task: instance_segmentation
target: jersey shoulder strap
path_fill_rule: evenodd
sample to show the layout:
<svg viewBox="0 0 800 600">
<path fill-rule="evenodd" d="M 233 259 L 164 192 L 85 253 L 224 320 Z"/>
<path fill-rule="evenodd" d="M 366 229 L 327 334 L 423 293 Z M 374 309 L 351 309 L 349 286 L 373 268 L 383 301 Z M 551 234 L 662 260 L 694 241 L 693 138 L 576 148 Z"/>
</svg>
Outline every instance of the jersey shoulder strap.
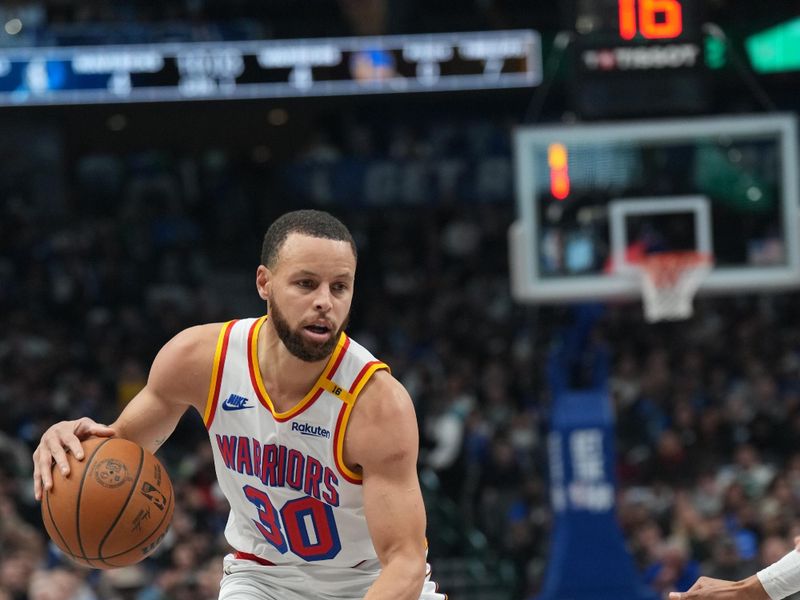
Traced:
<svg viewBox="0 0 800 600">
<path fill-rule="evenodd" d="M 325 388 L 348 404 L 354 403 L 358 396 L 374 373 L 382 369 L 391 370 L 387 364 L 377 359 L 367 350 L 350 337 L 345 336 L 344 345 L 337 364 L 333 365 L 326 377 Z"/>
</svg>

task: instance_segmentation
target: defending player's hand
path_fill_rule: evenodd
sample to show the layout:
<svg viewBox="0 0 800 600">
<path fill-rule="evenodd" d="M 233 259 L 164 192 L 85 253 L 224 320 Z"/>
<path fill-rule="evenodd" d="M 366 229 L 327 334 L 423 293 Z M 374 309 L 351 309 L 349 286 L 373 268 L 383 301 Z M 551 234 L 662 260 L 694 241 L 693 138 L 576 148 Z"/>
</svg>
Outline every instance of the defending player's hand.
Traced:
<svg viewBox="0 0 800 600">
<path fill-rule="evenodd" d="M 97 423 L 88 417 L 84 417 L 73 421 L 62 421 L 53 425 L 43 434 L 39 444 L 33 454 L 33 464 L 34 494 L 37 501 L 41 499 L 43 490 L 49 490 L 52 486 L 52 470 L 54 462 L 64 475 L 69 475 L 69 467 L 66 453 L 70 452 L 79 460 L 83 460 L 83 452 L 80 442 L 92 436 L 103 437 L 112 437 L 116 434 L 115 430 L 105 425 Z"/>
<path fill-rule="evenodd" d="M 707 577 L 703 576 L 699 578 L 687 592 L 671 592 L 668 600 L 771 600 L 755 576 L 735 582 Z"/>
</svg>

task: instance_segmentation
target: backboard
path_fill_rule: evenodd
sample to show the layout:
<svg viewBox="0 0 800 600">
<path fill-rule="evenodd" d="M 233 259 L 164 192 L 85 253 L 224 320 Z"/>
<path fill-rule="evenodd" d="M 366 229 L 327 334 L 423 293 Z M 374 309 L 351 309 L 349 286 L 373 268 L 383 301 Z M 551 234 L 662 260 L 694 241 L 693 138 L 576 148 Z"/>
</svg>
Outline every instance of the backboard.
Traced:
<svg viewBox="0 0 800 600">
<path fill-rule="evenodd" d="M 514 133 L 514 147 L 517 217 L 509 232 L 512 290 L 518 301 L 549 302 L 641 297 L 635 264 L 642 256 L 653 252 L 691 250 L 711 253 L 715 266 L 698 293 L 731 293 L 750 290 L 776 290 L 800 286 L 800 246 L 798 242 L 798 179 L 797 124 L 793 114 L 691 118 L 613 123 L 521 127 Z"/>
</svg>

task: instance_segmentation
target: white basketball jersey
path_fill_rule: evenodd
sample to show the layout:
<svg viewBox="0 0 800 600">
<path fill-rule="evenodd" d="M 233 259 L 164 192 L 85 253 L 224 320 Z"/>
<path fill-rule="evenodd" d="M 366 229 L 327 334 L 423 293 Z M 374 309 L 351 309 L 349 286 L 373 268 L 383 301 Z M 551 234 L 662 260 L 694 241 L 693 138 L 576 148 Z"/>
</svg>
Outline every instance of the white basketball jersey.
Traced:
<svg viewBox="0 0 800 600">
<path fill-rule="evenodd" d="M 277 565 L 319 564 L 350 567 L 376 558 L 364 515 L 361 476 L 346 467 L 343 460 L 344 436 L 350 414 L 361 390 L 375 372 L 388 367 L 343 333 L 322 374 L 308 394 L 291 410 L 281 413 L 276 411 L 262 381 L 257 354 L 258 333 L 266 318 L 230 321 L 222 328 L 217 346 L 210 389 L 204 417 L 213 450 L 217 479 L 231 506 L 225 533 L 227 540 L 237 551 L 250 554 Z"/>
</svg>

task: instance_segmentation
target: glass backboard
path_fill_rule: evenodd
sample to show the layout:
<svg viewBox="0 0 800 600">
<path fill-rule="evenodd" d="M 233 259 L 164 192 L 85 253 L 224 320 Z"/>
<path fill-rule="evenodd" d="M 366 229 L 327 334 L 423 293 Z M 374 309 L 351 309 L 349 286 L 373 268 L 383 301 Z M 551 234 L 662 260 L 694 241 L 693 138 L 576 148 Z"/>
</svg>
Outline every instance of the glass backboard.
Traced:
<svg viewBox="0 0 800 600">
<path fill-rule="evenodd" d="M 692 250 L 712 253 L 715 266 L 698 293 L 778 289 L 800 286 L 800 247 L 798 243 L 798 163 L 796 118 L 789 114 L 772 114 L 553 126 L 524 126 L 515 131 L 514 150 L 518 218 L 509 232 L 512 288 L 518 300 L 532 302 L 637 297 L 641 295 L 635 264 L 643 255 L 666 251 Z"/>
</svg>

